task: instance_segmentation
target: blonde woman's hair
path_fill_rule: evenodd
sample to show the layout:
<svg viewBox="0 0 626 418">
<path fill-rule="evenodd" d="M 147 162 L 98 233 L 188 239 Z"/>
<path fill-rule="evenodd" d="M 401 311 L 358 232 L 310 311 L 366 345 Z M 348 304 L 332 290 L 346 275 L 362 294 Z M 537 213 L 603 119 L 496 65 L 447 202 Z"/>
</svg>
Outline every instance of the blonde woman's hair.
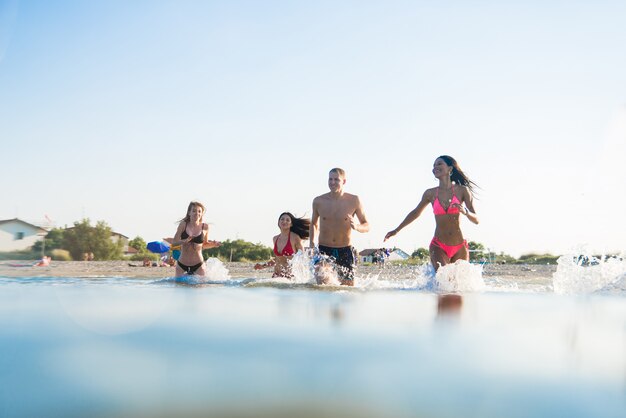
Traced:
<svg viewBox="0 0 626 418">
<path fill-rule="evenodd" d="M 180 220 L 180 222 L 187 222 L 187 224 L 190 220 L 190 212 L 193 207 L 199 207 L 202 209 L 203 215 L 206 211 L 206 210 L 205 206 L 201 203 L 196 201 L 191 201 L 188 206 L 187 211 L 185 217 Z"/>
</svg>

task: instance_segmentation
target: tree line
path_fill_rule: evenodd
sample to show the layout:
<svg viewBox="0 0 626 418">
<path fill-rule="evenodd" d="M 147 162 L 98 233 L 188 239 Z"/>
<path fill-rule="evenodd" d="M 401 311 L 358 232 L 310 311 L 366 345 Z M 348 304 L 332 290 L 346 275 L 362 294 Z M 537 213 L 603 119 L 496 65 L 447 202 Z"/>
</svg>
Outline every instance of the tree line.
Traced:
<svg viewBox="0 0 626 418">
<path fill-rule="evenodd" d="M 75 222 L 73 227 L 67 228 L 54 228 L 41 240 L 35 243 L 31 250 L 24 254 L 37 258 L 45 254 L 57 259 L 82 260 L 86 254 L 93 254 L 93 260 L 103 261 L 108 260 L 120 260 L 124 259 L 141 260 L 147 258 L 155 261 L 160 256 L 147 250 L 147 242 L 141 237 L 135 237 L 128 242 L 128 246 L 138 251 L 133 255 L 127 258 L 124 254 L 124 243 L 120 240 L 112 239 L 113 231 L 104 221 L 98 221 L 93 227 L 89 219 Z M 268 260 L 272 254 L 272 248 L 259 244 L 255 244 L 237 238 L 237 240 L 225 240 L 220 247 L 203 250 L 204 258 L 216 257 L 224 261 L 257 261 Z"/>
<path fill-rule="evenodd" d="M 155 261 L 160 255 L 149 252 L 146 247 L 147 243 L 142 237 L 136 237 L 129 241 L 128 246 L 133 248 L 138 252 L 130 257 L 124 256 L 124 243 L 120 240 L 112 239 L 114 231 L 103 221 L 99 221 L 93 226 L 88 218 L 74 223 L 73 227 L 67 228 L 54 228 L 41 240 L 35 243 L 31 250 L 6 253 L 4 259 L 8 256 L 15 259 L 35 259 L 45 255 L 51 256 L 55 259 L 76 260 L 83 260 L 86 254 L 92 255 L 94 260 L 121 260 L 125 259 L 140 260 L 147 258 Z M 204 258 L 215 257 L 223 261 L 242 262 L 248 261 L 252 262 L 268 260 L 272 255 L 272 249 L 259 243 L 255 244 L 241 239 L 223 241 L 220 247 L 203 250 Z M 481 243 L 469 241 L 470 261 L 480 263 L 498 263 L 555 264 L 558 257 L 550 254 L 529 254 L 523 255 L 518 259 L 504 253 L 495 253 L 490 251 Z M 422 264 L 429 261 L 429 251 L 425 248 L 418 248 L 411 254 L 411 258 L 405 262 L 412 264 Z"/>
<path fill-rule="evenodd" d="M 54 256 L 76 260 L 82 260 L 86 254 L 96 260 L 110 260 L 123 259 L 124 242 L 112 239 L 113 233 L 112 229 L 103 221 L 98 221 L 95 226 L 92 226 L 89 219 L 83 219 L 83 220 L 75 222 L 73 227 L 67 228 L 52 228 L 43 239 L 35 243 L 32 249 L 33 254 Z M 66 252 L 65 257 L 61 256 L 62 251 Z"/>
</svg>

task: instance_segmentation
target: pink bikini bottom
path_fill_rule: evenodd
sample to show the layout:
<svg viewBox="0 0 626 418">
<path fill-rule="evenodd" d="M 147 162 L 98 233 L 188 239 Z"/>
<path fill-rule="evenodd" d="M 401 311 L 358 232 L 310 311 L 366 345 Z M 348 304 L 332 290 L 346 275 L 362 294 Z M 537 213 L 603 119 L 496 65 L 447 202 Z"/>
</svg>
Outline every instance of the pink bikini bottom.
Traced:
<svg viewBox="0 0 626 418">
<path fill-rule="evenodd" d="M 430 245 L 438 247 L 442 249 L 450 259 L 463 247 L 469 249 L 466 239 L 463 243 L 456 245 L 448 245 L 443 243 L 435 236 L 431 241 Z"/>
</svg>

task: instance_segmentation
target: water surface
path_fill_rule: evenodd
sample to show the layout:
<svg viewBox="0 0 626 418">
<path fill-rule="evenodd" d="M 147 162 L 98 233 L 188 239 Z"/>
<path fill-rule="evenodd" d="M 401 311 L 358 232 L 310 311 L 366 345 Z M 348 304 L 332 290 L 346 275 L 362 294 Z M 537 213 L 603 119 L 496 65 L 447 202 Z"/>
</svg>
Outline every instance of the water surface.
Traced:
<svg viewBox="0 0 626 418">
<path fill-rule="evenodd" d="M 290 416 L 411 417 L 622 417 L 626 411 L 626 308 L 620 275 L 589 292 L 554 292 L 552 283 L 512 283 L 508 278 L 488 277 L 481 288 L 456 292 L 441 291 L 416 273 L 405 277 L 377 276 L 361 277 L 361 288 L 320 287 L 309 283 L 287 283 L 252 277 L 218 277 L 201 282 L 169 279 L 115 277 L 0 277 L 0 417 L 119 417 L 214 416 L 275 417 Z"/>
</svg>

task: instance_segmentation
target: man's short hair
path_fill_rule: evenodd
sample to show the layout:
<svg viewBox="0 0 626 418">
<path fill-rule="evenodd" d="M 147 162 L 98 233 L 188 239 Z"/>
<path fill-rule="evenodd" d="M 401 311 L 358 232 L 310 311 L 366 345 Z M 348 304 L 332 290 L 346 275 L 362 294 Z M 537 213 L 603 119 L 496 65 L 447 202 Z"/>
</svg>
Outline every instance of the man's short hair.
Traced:
<svg viewBox="0 0 626 418">
<path fill-rule="evenodd" d="M 346 177 L 345 172 L 346 171 L 340 168 L 332 168 L 329 172 L 329 174 L 334 172 L 340 176 L 340 177 L 344 178 Z"/>
</svg>

